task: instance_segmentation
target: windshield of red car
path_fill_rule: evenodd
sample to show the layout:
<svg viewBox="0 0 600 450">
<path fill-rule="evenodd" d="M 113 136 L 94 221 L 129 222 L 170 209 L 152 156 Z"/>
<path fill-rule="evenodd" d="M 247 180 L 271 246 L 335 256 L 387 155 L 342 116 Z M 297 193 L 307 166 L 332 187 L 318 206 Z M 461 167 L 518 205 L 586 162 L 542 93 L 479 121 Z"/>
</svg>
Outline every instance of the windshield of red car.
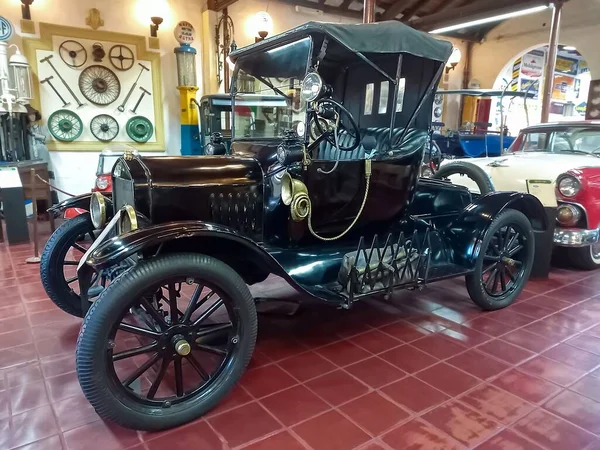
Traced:
<svg viewBox="0 0 600 450">
<path fill-rule="evenodd" d="M 521 133 L 510 148 L 509 151 L 568 153 L 594 154 L 596 156 L 600 156 L 600 129 L 573 128 L 557 130 L 540 131 Z"/>
</svg>

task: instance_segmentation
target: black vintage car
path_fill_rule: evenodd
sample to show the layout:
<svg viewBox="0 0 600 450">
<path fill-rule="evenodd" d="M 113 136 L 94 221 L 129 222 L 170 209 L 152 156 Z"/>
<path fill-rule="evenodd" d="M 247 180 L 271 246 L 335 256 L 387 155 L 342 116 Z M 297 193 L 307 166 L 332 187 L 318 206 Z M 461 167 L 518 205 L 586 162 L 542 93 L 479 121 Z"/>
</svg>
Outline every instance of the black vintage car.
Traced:
<svg viewBox="0 0 600 450">
<path fill-rule="evenodd" d="M 213 408 L 240 379 L 253 353 L 258 325 L 255 301 L 247 287 L 275 273 L 308 298 L 345 310 L 367 296 L 416 286 L 451 277 L 464 276 L 471 299 L 485 311 L 506 307 L 519 295 L 531 272 L 536 235 L 547 227 L 545 212 L 536 197 L 523 193 L 497 192 L 474 198 L 467 189 L 442 181 L 418 178 L 431 119 L 432 96 L 453 46 L 397 22 L 352 25 L 309 23 L 232 53 L 233 138 L 231 155 L 208 157 L 142 157 L 127 155 L 116 163 L 113 173 L 114 216 L 77 266 L 83 309 L 89 308 L 78 340 L 76 362 L 82 391 L 101 417 L 135 429 L 155 430 L 173 427 L 195 419 Z M 94 276 L 121 267 L 122 273 L 91 304 L 85 296 Z M 278 101 L 247 112 L 246 98 L 259 95 L 280 97 Z M 313 125 L 321 132 L 310 138 Z M 302 91 L 290 93 L 296 82 Z M 237 88 L 243 76 L 245 88 Z"/>
</svg>

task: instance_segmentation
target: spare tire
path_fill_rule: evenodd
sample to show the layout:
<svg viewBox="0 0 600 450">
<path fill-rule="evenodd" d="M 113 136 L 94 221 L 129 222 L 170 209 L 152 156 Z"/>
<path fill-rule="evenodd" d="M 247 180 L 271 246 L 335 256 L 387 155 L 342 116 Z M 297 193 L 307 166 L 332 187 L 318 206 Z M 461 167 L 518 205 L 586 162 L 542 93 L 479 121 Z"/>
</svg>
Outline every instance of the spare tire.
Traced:
<svg viewBox="0 0 600 450">
<path fill-rule="evenodd" d="M 471 163 L 460 161 L 455 161 L 442 166 L 436 171 L 432 177 L 434 179 L 443 180 L 448 178 L 453 175 L 464 175 L 476 183 L 481 195 L 496 191 L 488 174 L 481 168 Z"/>
</svg>

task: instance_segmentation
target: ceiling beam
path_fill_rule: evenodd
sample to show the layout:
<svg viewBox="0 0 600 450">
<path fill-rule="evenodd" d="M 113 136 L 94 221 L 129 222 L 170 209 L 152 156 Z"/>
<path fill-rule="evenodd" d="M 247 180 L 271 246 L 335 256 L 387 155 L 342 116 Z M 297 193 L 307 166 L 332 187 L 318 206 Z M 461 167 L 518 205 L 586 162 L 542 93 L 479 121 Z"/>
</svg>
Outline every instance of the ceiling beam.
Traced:
<svg viewBox="0 0 600 450">
<path fill-rule="evenodd" d="M 382 21 L 394 19 L 397 15 L 403 12 L 406 8 L 410 6 L 412 2 L 409 0 L 395 0 L 395 2 L 389 5 L 386 9 L 381 15 L 381 19 Z M 422 0 L 416 0 L 417 5 Z"/>
<path fill-rule="evenodd" d="M 463 6 L 430 15 L 414 20 L 411 25 L 419 29 L 427 31 L 470 21 L 477 20 L 492 16 L 499 15 L 543 5 L 549 3 L 548 1 L 536 0 L 530 0 L 526 1 L 520 0 L 505 0 L 501 3 L 497 0 L 481 0 L 464 6 Z"/>
<path fill-rule="evenodd" d="M 325 13 L 329 14 L 361 19 L 362 21 L 362 10 L 355 10 L 343 9 L 339 7 L 330 6 L 325 4 L 324 5 L 306 0 L 276 0 L 282 3 L 294 6 L 298 6 L 310 9 L 319 10 Z M 376 20 L 379 20 L 377 13 L 376 15 Z"/>
<path fill-rule="evenodd" d="M 220 11 L 235 3 L 236 3 L 237 0 L 208 0 L 207 3 L 207 9 L 213 11 Z"/>
<path fill-rule="evenodd" d="M 424 1 L 419 1 L 410 8 L 404 11 L 401 20 L 404 23 L 408 22 L 417 12 L 427 6 L 431 3 L 431 0 L 422 0 Z"/>
</svg>

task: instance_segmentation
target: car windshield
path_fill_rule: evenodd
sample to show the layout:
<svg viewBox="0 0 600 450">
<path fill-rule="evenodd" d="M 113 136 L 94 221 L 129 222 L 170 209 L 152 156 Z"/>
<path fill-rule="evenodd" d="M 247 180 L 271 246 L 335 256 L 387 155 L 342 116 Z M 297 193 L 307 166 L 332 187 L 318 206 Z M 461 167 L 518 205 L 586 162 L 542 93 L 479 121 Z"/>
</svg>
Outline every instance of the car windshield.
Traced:
<svg viewBox="0 0 600 450">
<path fill-rule="evenodd" d="M 106 174 L 110 174 L 114 165 L 121 155 L 117 154 L 112 155 L 100 155 L 96 175 Z"/>
<path fill-rule="evenodd" d="M 535 152 L 570 153 L 593 154 L 600 157 L 600 130 L 580 128 L 571 128 L 563 130 L 541 131 L 523 133 L 514 142 L 510 150 L 514 151 Z"/>
<path fill-rule="evenodd" d="M 297 130 L 298 124 L 305 121 L 306 103 L 300 98 L 300 87 L 307 70 L 311 43 L 310 39 L 306 38 L 299 41 L 239 59 L 236 64 L 235 86 L 236 90 L 233 107 L 234 121 L 234 139 L 249 139 L 278 138 L 283 136 L 286 130 Z"/>
</svg>

